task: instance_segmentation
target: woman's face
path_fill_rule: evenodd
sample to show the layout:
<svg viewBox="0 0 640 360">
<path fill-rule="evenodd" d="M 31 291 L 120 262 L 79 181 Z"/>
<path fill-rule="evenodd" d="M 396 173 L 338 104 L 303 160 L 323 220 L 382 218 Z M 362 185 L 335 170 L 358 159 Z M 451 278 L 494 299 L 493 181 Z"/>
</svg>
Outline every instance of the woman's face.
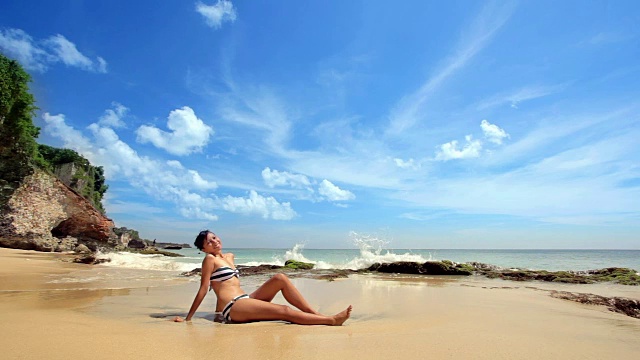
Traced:
<svg viewBox="0 0 640 360">
<path fill-rule="evenodd" d="M 206 252 L 217 252 L 221 250 L 222 248 L 222 244 L 220 240 L 214 233 L 210 232 L 209 231 L 206 238 L 203 243 L 203 250 Z"/>
</svg>

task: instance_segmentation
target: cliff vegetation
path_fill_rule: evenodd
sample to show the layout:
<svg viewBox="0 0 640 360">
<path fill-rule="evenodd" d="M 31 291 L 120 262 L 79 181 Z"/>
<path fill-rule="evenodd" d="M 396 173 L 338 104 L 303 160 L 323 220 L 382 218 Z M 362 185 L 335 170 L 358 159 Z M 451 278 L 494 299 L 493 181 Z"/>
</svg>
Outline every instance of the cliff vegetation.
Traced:
<svg viewBox="0 0 640 360">
<path fill-rule="evenodd" d="M 104 168 L 91 165 L 89 161 L 72 149 L 62 149 L 36 143 L 40 129 L 33 124 L 34 111 L 37 109 L 33 95 L 29 91 L 30 77 L 17 62 L 0 54 L 0 138 L 4 140 L 0 144 L 0 208 L 4 208 L 8 200 L 25 178 L 33 173 L 34 168 L 39 168 L 56 175 L 65 184 L 92 203 L 95 208 L 104 213 L 102 199 L 109 186 L 105 184 Z"/>
</svg>

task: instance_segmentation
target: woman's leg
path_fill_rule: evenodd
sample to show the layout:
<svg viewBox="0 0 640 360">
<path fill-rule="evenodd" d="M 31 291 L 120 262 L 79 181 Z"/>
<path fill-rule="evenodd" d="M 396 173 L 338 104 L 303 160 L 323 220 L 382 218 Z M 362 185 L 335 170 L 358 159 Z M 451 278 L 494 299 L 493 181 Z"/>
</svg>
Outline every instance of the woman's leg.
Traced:
<svg viewBox="0 0 640 360">
<path fill-rule="evenodd" d="M 320 314 L 313 309 L 302 295 L 285 274 L 279 273 L 272 277 L 250 295 L 251 298 L 271 302 L 277 293 L 281 291 L 286 301 L 297 308 L 306 313 L 315 314 Z"/>
<path fill-rule="evenodd" d="M 332 316 L 328 316 L 308 313 L 290 308 L 289 306 L 275 304 L 265 301 L 249 298 L 245 298 L 235 302 L 231 309 L 230 314 L 232 321 L 237 322 L 244 322 L 270 320 L 282 320 L 297 324 L 306 325 L 342 325 L 350 316 L 352 308 L 351 306 L 339 313 Z"/>
</svg>

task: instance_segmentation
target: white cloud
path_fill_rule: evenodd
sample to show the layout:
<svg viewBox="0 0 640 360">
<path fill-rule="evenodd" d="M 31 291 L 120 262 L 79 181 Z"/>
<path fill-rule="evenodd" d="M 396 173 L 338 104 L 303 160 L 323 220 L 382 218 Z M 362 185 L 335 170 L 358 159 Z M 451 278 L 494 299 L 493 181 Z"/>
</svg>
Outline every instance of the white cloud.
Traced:
<svg viewBox="0 0 640 360">
<path fill-rule="evenodd" d="M 284 220 L 290 220 L 297 216 L 297 213 L 293 210 L 288 202 L 279 203 L 274 197 L 264 197 L 260 195 L 255 191 L 251 190 L 248 198 L 227 196 L 227 197 L 220 199 L 222 203 L 223 208 L 229 212 L 247 215 L 258 215 L 265 219 Z"/>
<path fill-rule="evenodd" d="M 218 216 L 213 211 L 222 209 L 229 212 L 247 215 L 258 215 L 265 219 L 288 220 L 295 218 L 297 214 L 288 202 L 279 202 L 273 197 L 264 197 L 252 189 L 247 197 L 239 197 L 227 196 L 221 199 L 213 195 L 206 195 L 206 192 L 218 188 L 216 183 L 205 179 L 195 170 L 186 169 L 179 161 L 173 160 L 162 162 L 140 155 L 120 139 L 111 128 L 102 126 L 97 123 L 91 124 L 88 128 L 92 133 L 95 141 L 91 142 L 78 131 L 67 125 L 63 115 L 52 116 L 47 113 L 43 117 L 46 123 L 45 131 L 58 138 L 62 139 L 66 147 L 76 150 L 85 156 L 94 164 L 104 166 L 106 176 L 111 179 L 123 177 L 134 186 L 157 198 L 173 202 L 182 216 L 207 220 L 217 220 Z M 305 178 L 291 177 L 303 183 Z"/>
<path fill-rule="evenodd" d="M 210 136 L 214 133 L 214 130 L 197 117 L 193 110 L 189 106 L 182 107 L 184 108 L 174 110 L 169 114 L 167 126 L 172 132 L 166 132 L 155 127 L 146 125 L 140 126 L 136 132 L 138 141 L 144 143 L 150 142 L 155 146 L 175 155 L 187 155 L 194 152 L 200 151 L 209 141 Z"/>
<path fill-rule="evenodd" d="M 105 110 L 104 116 L 101 116 L 98 123 L 103 126 L 106 126 L 116 128 L 120 128 L 125 127 L 125 123 L 121 120 L 127 113 L 129 109 L 126 107 L 114 101 L 112 104 L 114 108 Z"/>
<path fill-rule="evenodd" d="M 8 29 L 6 30 L 0 30 L 0 48 L 7 56 L 15 59 L 28 70 L 43 72 L 47 70 L 47 64 L 53 61 L 52 57 L 44 50 L 38 47 L 34 42 L 32 37 L 22 30 L 18 29 Z"/>
<path fill-rule="evenodd" d="M 111 128 L 101 126 L 97 123 L 91 124 L 88 128 L 93 134 L 94 141 L 90 141 L 77 130 L 66 124 L 64 115 L 51 115 L 46 113 L 42 116 L 46 124 L 44 131 L 63 141 L 63 146 L 77 151 L 87 158 L 94 164 L 104 167 L 106 177 L 111 180 L 123 178 L 135 187 L 141 189 L 156 198 L 170 201 L 175 204 L 181 213 L 197 217 L 201 219 L 213 220 L 218 217 L 211 212 L 221 207 L 214 199 L 197 193 L 217 189 L 217 183 L 206 180 L 196 171 L 186 169 L 177 161 L 160 162 L 145 156 L 141 156 L 133 149 L 123 142 Z"/>
<path fill-rule="evenodd" d="M 503 139 L 509 137 L 509 134 L 505 133 L 507 132 L 494 124 L 489 123 L 487 120 L 482 120 L 480 125 L 486 139 L 489 141 L 499 145 L 502 144 Z"/>
<path fill-rule="evenodd" d="M 414 159 L 412 158 L 406 161 L 402 159 L 398 158 L 393 159 L 396 165 L 397 166 L 404 169 L 416 169 L 420 168 L 420 164 L 414 161 Z"/>
<path fill-rule="evenodd" d="M 319 194 L 325 197 L 330 201 L 344 201 L 351 200 L 355 199 L 355 195 L 347 190 L 343 190 L 329 181 L 325 179 L 320 183 L 318 190 Z"/>
<path fill-rule="evenodd" d="M 67 40 L 64 36 L 58 34 L 51 37 L 45 41 L 45 43 L 59 60 L 68 66 L 77 67 L 85 70 L 106 73 L 106 63 L 103 58 L 98 58 L 97 62 L 95 63 L 90 59 L 78 51 L 75 44 Z"/>
<path fill-rule="evenodd" d="M 218 216 L 210 213 L 199 208 L 193 208 L 189 207 L 191 208 L 181 208 L 180 211 L 181 215 L 185 217 L 186 218 L 191 218 L 202 219 L 212 221 L 216 221 L 218 220 Z"/>
<path fill-rule="evenodd" d="M 103 73 L 107 72 L 107 63 L 103 58 L 99 57 L 94 61 L 78 51 L 75 44 L 66 39 L 63 35 L 57 34 L 39 42 L 34 41 L 34 39 L 21 29 L 9 29 L 5 30 L 0 30 L 0 48 L 4 51 L 7 56 L 15 58 L 19 62 L 27 69 L 40 72 L 46 71 L 51 63 L 61 62 L 68 66 L 75 67 L 89 71 Z"/>
<path fill-rule="evenodd" d="M 81 132 L 66 124 L 64 114 L 52 115 L 47 112 L 45 112 L 42 117 L 46 124 L 45 131 L 52 136 L 63 140 L 63 147 L 73 149 L 81 153 L 86 154 L 91 153 L 93 146 L 90 141 L 83 136 Z"/>
<path fill-rule="evenodd" d="M 466 143 L 462 149 L 458 149 L 458 141 L 454 140 L 448 143 L 446 143 L 440 146 L 440 150 L 436 156 L 436 160 L 446 161 L 454 159 L 461 159 L 474 158 L 479 157 L 482 146 L 482 142 L 478 140 L 474 140 L 470 134 L 465 137 Z"/>
<path fill-rule="evenodd" d="M 98 73 L 106 73 L 107 71 L 107 63 L 105 59 L 104 61 L 104 58 L 98 56 L 97 59 L 98 64 L 96 64 L 95 68 Z"/>
<path fill-rule="evenodd" d="M 236 18 L 236 12 L 233 5 L 231 1 L 223 0 L 219 0 L 215 5 L 207 5 L 201 2 L 196 3 L 196 11 L 202 15 L 205 19 L 206 23 L 211 27 L 216 28 L 220 28 L 224 21 L 234 22 Z"/>
<path fill-rule="evenodd" d="M 283 186 L 288 185 L 295 188 L 302 188 L 309 187 L 311 184 L 307 177 L 301 174 L 292 174 L 288 172 L 284 171 L 272 170 L 267 166 L 262 172 L 262 177 L 266 185 L 272 188 L 279 186 Z"/>
</svg>

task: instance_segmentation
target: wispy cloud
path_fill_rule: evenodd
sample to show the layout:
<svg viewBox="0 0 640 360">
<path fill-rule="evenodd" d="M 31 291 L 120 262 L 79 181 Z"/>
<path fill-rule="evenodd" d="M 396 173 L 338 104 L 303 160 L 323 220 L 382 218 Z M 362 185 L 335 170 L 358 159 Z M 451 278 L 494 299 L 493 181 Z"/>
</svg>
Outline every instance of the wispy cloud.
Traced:
<svg viewBox="0 0 640 360">
<path fill-rule="evenodd" d="M 617 43 L 630 40 L 636 37 L 634 34 L 630 34 L 626 33 L 626 34 L 614 32 L 600 32 L 585 40 L 580 44 L 587 44 L 596 46 Z"/>
<path fill-rule="evenodd" d="M 79 68 L 83 70 L 100 73 L 107 73 L 107 63 L 103 58 L 98 56 L 95 60 L 92 60 L 77 49 L 76 45 L 60 34 L 54 35 L 46 39 L 40 41 L 36 41 L 29 35 L 21 29 L 5 29 L 0 31 L 0 49 L 8 56 L 14 58 L 29 70 L 40 72 L 46 72 L 50 65 L 56 63 L 61 62 L 67 66 Z"/>
<path fill-rule="evenodd" d="M 496 32 L 506 23 L 513 11 L 514 7 L 513 3 L 491 2 L 485 6 L 469 28 L 465 32 L 454 53 L 436 73 L 432 76 L 416 91 L 406 96 L 394 107 L 389 117 L 390 121 L 387 130 L 387 134 L 396 135 L 410 128 L 422 119 L 422 110 L 430 97 L 447 79 L 466 66 L 474 56 L 489 44 Z"/>
<path fill-rule="evenodd" d="M 509 104 L 512 108 L 517 109 L 521 103 L 526 101 L 544 97 L 550 95 L 560 92 L 567 88 L 569 84 L 556 84 L 558 85 L 539 86 L 541 85 L 526 86 L 511 92 L 503 93 L 496 95 L 482 101 L 475 106 L 478 111 L 484 110 L 505 104 Z"/>
<path fill-rule="evenodd" d="M 398 158 L 394 158 L 393 160 L 398 167 L 404 169 L 416 169 L 420 168 L 421 164 L 412 158 L 405 160 Z"/>
<path fill-rule="evenodd" d="M 212 5 L 207 5 L 201 2 L 196 2 L 196 11 L 202 15 L 209 26 L 215 28 L 220 28 L 223 22 L 234 22 L 236 19 L 236 11 L 231 1 L 225 0 L 218 0 L 216 4 Z"/>
<path fill-rule="evenodd" d="M 636 214 L 640 211 L 640 205 L 635 201 L 640 195 L 640 187 L 621 185 L 640 177 L 640 171 L 632 156 L 640 150 L 640 145 L 634 140 L 640 136 L 638 130 L 610 133 L 600 133 L 598 141 L 581 142 L 565 129 L 560 131 L 562 125 L 558 125 L 565 147 L 559 151 L 542 142 L 532 142 L 527 151 L 544 155 L 539 159 L 529 158 L 529 162 L 514 164 L 501 171 L 477 171 L 431 178 L 415 185 L 411 192 L 398 192 L 395 196 L 404 201 L 429 209 L 447 209 L 461 213 L 507 215 L 557 223 L 580 224 L 589 218 L 594 223 L 611 223 L 617 217 L 612 215 L 625 213 Z M 530 136 L 537 137 L 533 130 Z M 508 146 L 502 150 L 510 151 Z"/>
<path fill-rule="evenodd" d="M 222 119 L 233 123 L 251 128 L 252 130 L 261 132 L 259 137 L 270 152 L 284 156 L 288 154 L 287 144 L 292 126 L 291 120 L 291 116 L 285 103 L 270 89 L 266 87 L 250 88 L 242 88 L 232 83 L 228 83 L 231 87 L 231 93 L 225 96 L 218 111 Z"/>
</svg>

